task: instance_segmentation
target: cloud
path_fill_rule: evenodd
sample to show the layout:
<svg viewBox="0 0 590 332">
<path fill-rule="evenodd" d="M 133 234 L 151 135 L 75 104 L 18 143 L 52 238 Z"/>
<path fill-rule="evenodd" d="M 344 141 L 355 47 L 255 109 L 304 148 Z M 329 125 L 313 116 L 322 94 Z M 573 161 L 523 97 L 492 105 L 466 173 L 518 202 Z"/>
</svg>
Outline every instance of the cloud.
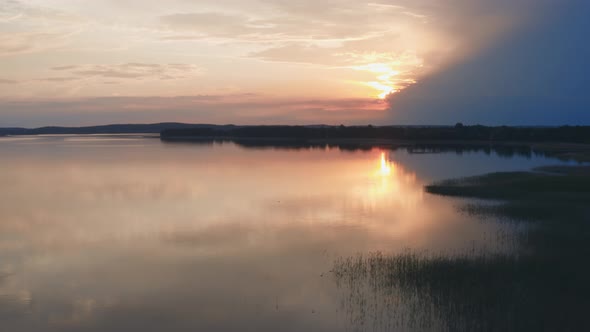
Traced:
<svg viewBox="0 0 590 332">
<path fill-rule="evenodd" d="M 451 124 L 457 122 L 492 124 L 538 124 L 549 125 L 590 123 L 590 98 L 586 88 L 590 85 L 590 66 L 587 61 L 590 56 L 590 47 L 586 40 L 590 25 L 587 18 L 590 13 L 590 3 L 579 0 L 570 0 L 557 2 L 547 1 L 532 6 L 536 16 L 510 33 L 465 59 L 423 80 L 399 94 L 390 96 L 390 122 L 396 123 Z"/>
<path fill-rule="evenodd" d="M 10 0 L 3 0 L 0 4 L 0 22 L 7 21 L 18 21 L 22 22 L 27 21 L 44 21 L 53 23 L 57 21 L 67 23 L 78 23 L 83 21 L 81 17 L 67 12 L 43 6 L 29 4 L 22 1 Z"/>
<path fill-rule="evenodd" d="M 44 78 L 38 79 L 39 81 L 54 82 L 66 82 L 75 81 L 80 79 L 80 77 L 47 77 L 49 78 Z"/>
<path fill-rule="evenodd" d="M 249 18 L 242 16 L 211 12 L 204 12 L 202 13 L 180 13 L 162 16 L 160 19 L 164 26 L 171 29 L 186 30 L 192 31 L 200 34 L 204 36 L 208 35 L 224 37 L 225 36 L 234 36 L 247 34 Z"/>
<path fill-rule="evenodd" d="M 64 66 L 57 66 L 50 69 L 57 70 L 69 70 L 74 69 L 78 66 L 72 65 L 68 65 Z"/>
<path fill-rule="evenodd" d="M 398 10 L 392 10 L 384 11 L 380 8 L 355 1 L 340 1 L 336 2 L 326 1 L 320 2 L 296 1 L 298 2 L 273 0 L 263 2 L 268 9 L 263 13 L 250 13 L 232 14 L 220 12 L 204 12 L 178 13 L 161 16 L 160 21 L 163 28 L 184 33 L 193 33 L 192 37 L 211 38 L 217 38 L 255 42 L 311 42 L 342 41 L 360 39 L 370 36 L 376 32 L 384 33 L 407 21 L 413 21 L 407 14 Z M 172 38 L 177 35 L 173 35 L 164 38 Z"/>
<path fill-rule="evenodd" d="M 387 1 L 368 3 L 349 0 L 339 1 L 301 1 L 267 0 L 263 2 L 267 10 L 234 13 L 209 12 L 176 13 L 160 17 L 161 24 L 171 32 L 161 38 L 167 41 L 204 41 L 229 44 L 246 43 L 255 45 L 255 50 L 249 53 L 247 57 L 264 61 L 331 68 L 350 69 L 348 81 L 371 87 L 375 90 L 374 96 L 383 96 L 390 92 L 397 92 L 435 71 L 463 58 L 510 29 L 523 15 L 516 15 L 511 12 L 520 9 L 521 5 L 510 5 L 506 0 L 499 0 L 493 4 L 483 0 L 448 0 L 444 2 L 427 0 L 413 1 Z M 373 74 L 359 82 L 352 70 Z"/>
<path fill-rule="evenodd" d="M 1 126 L 17 126 L 34 127 L 48 125 L 84 125 L 137 122 L 142 123 L 175 121 L 200 123 L 271 124 L 307 124 L 311 123 L 350 124 L 366 124 L 383 115 L 386 105 L 382 100 L 368 99 L 329 99 L 269 98 L 267 96 L 251 94 L 240 94 L 238 95 L 216 95 L 165 97 L 113 97 L 62 99 L 38 99 L 30 100 L 6 99 L 0 100 Z"/>
<path fill-rule="evenodd" d="M 372 87 L 380 92 L 382 97 L 393 91 L 399 91 L 416 82 L 416 77 L 420 75 L 423 68 L 423 60 L 411 52 L 365 52 L 349 47 L 346 43 L 342 46 L 332 48 L 320 47 L 312 45 L 291 44 L 286 46 L 267 49 L 250 55 L 252 57 L 266 61 L 289 62 L 316 65 L 337 69 L 346 69 L 363 72 L 368 74 L 365 80 L 357 83 Z"/>
<path fill-rule="evenodd" d="M 31 53 L 40 52 L 59 48 L 67 44 L 68 34 L 37 32 L 0 32 L 0 56 L 7 56 Z"/>
<path fill-rule="evenodd" d="M 73 65 L 52 67 L 53 71 L 66 71 L 75 77 L 48 78 L 58 81 L 62 79 L 67 80 L 71 78 L 97 78 L 120 79 L 133 79 L 137 80 L 146 79 L 158 79 L 162 80 L 175 79 L 181 79 L 198 75 L 203 71 L 195 65 L 189 64 L 165 64 L 143 63 L 124 63 L 126 64 L 106 65 Z"/>
<path fill-rule="evenodd" d="M 72 37 L 78 34 L 87 22 L 80 17 L 66 12 L 42 6 L 31 5 L 21 1 L 9 0 L 0 1 L 0 22 L 4 27 L 0 33 L 0 56 L 9 56 L 42 52 L 60 49 L 69 44 Z"/>
<path fill-rule="evenodd" d="M 295 100 L 311 100 L 310 94 L 332 100 L 345 96 L 378 97 L 393 91 L 403 91 L 392 96 L 389 122 L 416 123 L 470 121 L 503 122 L 510 118 L 539 120 L 533 109 L 545 110 L 565 104 L 571 114 L 580 114 L 584 101 L 580 88 L 589 84 L 581 78 L 587 67 L 579 58 L 588 54 L 577 38 L 588 29 L 576 17 L 577 26 L 561 29 L 558 36 L 551 33 L 550 25 L 564 25 L 566 19 L 556 19 L 559 11 L 573 4 L 582 9 L 586 6 L 582 0 L 386 0 L 365 2 L 354 0 L 231 0 L 201 1 L 171 0 L 164 3 L 153 0 L 99 1 L 90 6 L 84 2 L 28 0 L 24 1 L 0 0 L 0 56 L 7 57 L 0 65 L 4 79 L 1 95 L 9 98 L 32 97 L 40 114 L 43 108 L 36 98 L 59 95 L 74 97 L 129 95 L 145 97 L 246 91 L 284 96 L 283 104 L 247 99 L 232 104 L 208 105 L 197 103 L 205 118 L 217 122 L 235 119 L 265 121 L 263 114 L 267 114 L 270 122 L 313 120 L 313 110 L 318 109 L 318 118 L 338 122 L 336 115 L 324 113 L 333 107 L 318 102 L 293 104 Z M 379 117 L 382 113 L 364 113 L 365 107 L 352 105 L 339 111 L 344 122 Z M 137 105 L 148 110 L 145 118 L 163 118 L 165 106 L 156 114 L 141 98 Z M 182 104 L 172 115 L 196 119 L 188 104 Z M 87 121 L 80 113 L 72 109 L 75 119 Z M 116 120 L 125 118 L 104 107 Z M 199 66 L 187 64 L 199 56 Z M 97 107 L 104 103 L 87 98 Z M 545 117 L 546 124 L 558 118 Z M 560 57 L 568 66 L 558 65 Z M 97 121 L 105 118 L 93 113 Z M 17 121 L 16 113 L 11 113 L 12 120 Z M 22 122 L 35 121 L 32 116 Z M 142 121 L 138 112 L 133 117 Z M 272 106 L 281 110 L 273 113 Z M 216 114 L 206 111 L 216 109 Z"/>
<path fill-rule="evenodd" d="M 164 41 L 196 41 L 204 39 L 202 35 L 190 35 L 186 34 L 188 35 L 168 35 L 160 37 L 159 36 L 159 40 Z"/>
</svg>

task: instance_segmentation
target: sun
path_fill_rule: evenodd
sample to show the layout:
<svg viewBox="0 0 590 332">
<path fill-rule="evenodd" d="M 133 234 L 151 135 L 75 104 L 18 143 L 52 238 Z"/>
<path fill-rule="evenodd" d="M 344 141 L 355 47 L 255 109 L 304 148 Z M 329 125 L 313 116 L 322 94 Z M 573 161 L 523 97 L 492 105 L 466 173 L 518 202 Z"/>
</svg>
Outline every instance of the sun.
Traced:
<svg viewBox="0 0 590 332">
<path fill-rule="evenodd" d="M 394 93 L 398 91 L 395 87 L 379 82 L 373 81 L 375 82 L 370 82 L 364 83 L 368 86 L 378 91 L 378 93 L 377 97 L 380 99 L 385 99 L 389 94 Z"/>
<path fill-rule="evenodd" d="M 392 64 L 388 63 L 380 62 L 352 67 L 353 69 L 361 71 L 365 71 L 377 74 L 376 80 L 368 82 L 361 82 L 361 84 L 368 86 L 372 88 L 378 92 L 376 96 L 380 99 L 385 99 L 389 94 L 394 93 L 399 91 L 399 89 L 396 85 L 395 81 L 396 81 L 395 77 L 401 73 L 399 71 L 394 69 Z"/>
</svg>

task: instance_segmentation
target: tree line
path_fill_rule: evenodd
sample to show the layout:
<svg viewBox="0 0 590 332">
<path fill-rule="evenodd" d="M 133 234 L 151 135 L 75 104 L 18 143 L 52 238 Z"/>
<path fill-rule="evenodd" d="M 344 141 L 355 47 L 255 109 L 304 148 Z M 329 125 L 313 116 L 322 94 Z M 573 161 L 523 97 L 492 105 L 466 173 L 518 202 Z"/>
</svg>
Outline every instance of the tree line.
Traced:
<svg viewBox="0 0 590 332">
<path fill-rule="evenodd" d="M 188 128 L 166 129 L 161 132 L 161 139 L 166 140 L 201 138 L 247 138 L 312 140 L 317 139 L 385 139 L 408 140 L 460 140 L 465 141 L 546 142 L 590 143 L 590 126 L 533 127 L 495 126 L 489 126 L 475 125 L 469 126 L 459 123 L 454 126 L 359 126 L 238 126 L 233 127 L 223 126 L 216 126 L 197 128 Z"/>
</svg>

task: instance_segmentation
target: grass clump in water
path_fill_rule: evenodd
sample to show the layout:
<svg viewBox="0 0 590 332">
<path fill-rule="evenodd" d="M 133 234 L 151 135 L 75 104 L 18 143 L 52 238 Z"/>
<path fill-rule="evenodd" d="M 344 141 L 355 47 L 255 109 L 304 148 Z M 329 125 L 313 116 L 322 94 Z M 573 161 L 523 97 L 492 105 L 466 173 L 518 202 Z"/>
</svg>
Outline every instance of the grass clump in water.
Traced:
<svg viewBox="0 0 590 332">
<path fill-rule="evenodd" d="M 500 204 L 493 205 L 479 204 L 467 204 L 465 210 L 471 213 L 492 214 L 522 220 L 549 220 L 563 222 L 586 221 L 590 215 L 590 167 L 563 167 L 559 166 L 538 168 L 535 172 L 516 172 L 494 173 L 473 177 L 443 181 L 426 186 L 426 191 L 434 194 L 459 197 L 500 200 Z"/>
</svg>

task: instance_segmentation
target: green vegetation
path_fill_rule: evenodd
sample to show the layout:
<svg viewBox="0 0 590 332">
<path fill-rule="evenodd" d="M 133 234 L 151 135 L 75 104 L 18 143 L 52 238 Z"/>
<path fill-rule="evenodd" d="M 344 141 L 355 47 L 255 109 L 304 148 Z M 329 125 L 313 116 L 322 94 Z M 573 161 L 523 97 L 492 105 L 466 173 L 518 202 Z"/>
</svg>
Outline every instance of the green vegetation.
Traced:
<svg viewBox="0 0 590 332">
<path fill-rule="evenodd" d="M 590 213 L 590 167 L 541 167 L 531 172 L 495 173 L 474 177 L 444 181 L 427 186 L 426 190 L 430 193 L 458 197 L 494 200 L 490 202 L 470 202 L 460 208 L 464 211 L 482 216 L 493 215 L 524 226 L 524 231 L 514 233 L 519 248 L 512 254 L 493 254 L 483 250 L 450 255 L 411 252 L 395 255 L 376 254 L 338 259 L 334 265 L 333 274 L 338 285 L 350 294 L 345 303 L 351 318 L 362 329 L 368 325 L 405 330 L 420 331 L 573 331 L 590 330 L 590 318 L 586 316 L 590 304 Z M 367 306 L 380 314 L 367 317 Z"/>
</svg>

